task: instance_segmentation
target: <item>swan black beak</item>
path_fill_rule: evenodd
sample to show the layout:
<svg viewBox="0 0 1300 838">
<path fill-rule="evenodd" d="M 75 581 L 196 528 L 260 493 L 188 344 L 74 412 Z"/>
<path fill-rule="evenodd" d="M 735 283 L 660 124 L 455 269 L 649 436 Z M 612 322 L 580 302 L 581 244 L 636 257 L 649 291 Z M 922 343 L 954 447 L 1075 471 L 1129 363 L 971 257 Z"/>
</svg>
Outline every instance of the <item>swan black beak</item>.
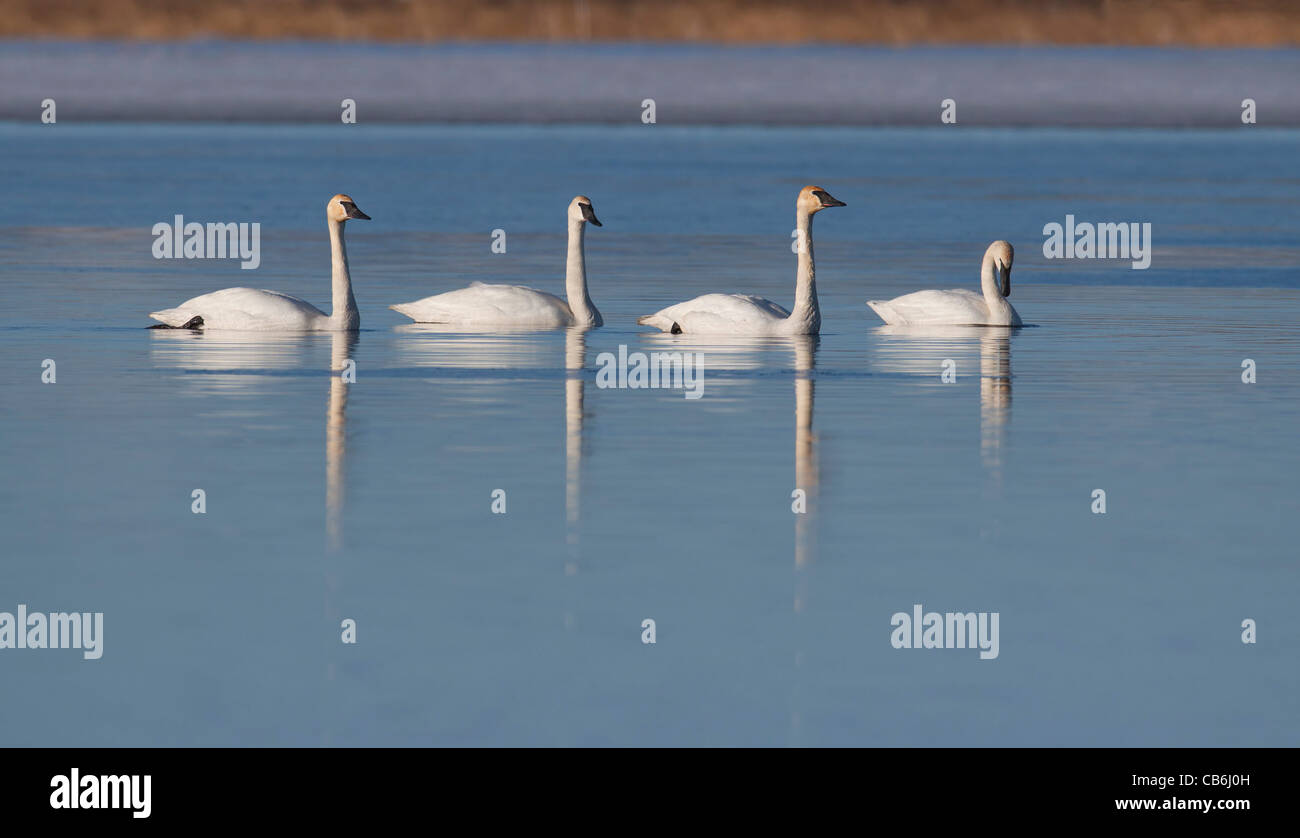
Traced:
<svg viewBox="0 0 1300 838">
<path fill-rule="evenodd" d="M 591 205 L 587 204 L 579 204 L 580 207 L 585 220 L 597 226 L 603 226 L 596 216 Z"/>
<path fill-rule="evenodd" d="M 371 217 L 364 213 L 352 202 L 341 202 L 346 214 L 346 219 L 367 220 L 371 220 Z"/>
<path fill-rule="evenodd" d="M 821 190 L 819 190 L 813 193 L 819 198 L 822 208 L 833 207 L 838 207 L 847 206 L 844 202 L 837 200 L 828 193 Z"/>
<path fill-rule="evenodd" d="M 1011 293 L 1011 269 L 1009 265 L 1003 268 L 1001 288 L 1002 296 L 1005 298 L 1009 297 Z"/>
</svg>

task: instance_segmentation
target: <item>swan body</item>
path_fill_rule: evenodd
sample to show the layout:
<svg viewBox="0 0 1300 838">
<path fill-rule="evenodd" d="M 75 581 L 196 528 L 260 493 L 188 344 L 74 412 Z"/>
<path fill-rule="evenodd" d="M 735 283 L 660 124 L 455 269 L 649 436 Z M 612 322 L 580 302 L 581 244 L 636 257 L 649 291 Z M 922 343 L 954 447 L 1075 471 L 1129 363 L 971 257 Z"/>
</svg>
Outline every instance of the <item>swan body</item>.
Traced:
<svg viewBox="0 0 1300 838">
<path fill-rule="evenodd" d="M 763 297 L 735 294 L 707 294 L 669 307 L 638 319 L 639 324 L 651 326 L 670 333 L 761 336 L 783 336 L 818 334 L 821 318 L 816 292 L 811 229 L 813 215 L 824 208 L 846 206 L 818 186 L 807 186 L 800 192 L 796 204 L 796 218 L 799 248 L 794 310 L 790 311 Z"/>
<path fill-rule="evenodd" d="M 511 325 L 553 328 L 575 325 L 573 312 L 568 303 L 554 295 L 528 287 L 502 284 L 487 284 L 476 281 L 465 288 L 389 307 L 417 322 L 428 323 L 442 323 L 471 326 Z"/>
<path fill-rule="evenodd" d="M 340 194 L 333 197 L 326 206 L 332 249 L 333 314 L 329 315 L 301 299 L 277 292 L 243 287 L 225 289 L 190 299 L 173 308 L 152 312 L 149 316 L 167 327 L 176 328 L 258 331 L 355 331 L 359 326 L 359 313 L 352 293 L 342 226 L 349 219 L 369 220 L 369 216 L 359 210 L 349 196 Z"/>
<path fill-rule="evenodd" d="M 580 195 L 574 198 L 568 209 L 568 247 L 566 269 L 566 301 L 554 295 L 524 286 L 473 282 L 468 287 L 406 303 L 392 305 L 390 308 L 420 323 L 439 323 L 471 327 L 500 326 L 535 328 L 555 328 L 573 326 L 595 327 L 603 325 L 603 319 L 589 296 L 585 271 L 584 233 L 587 222 L 603 227 L 595 214 L 589 198 Z"/>
<path fill-rule="evenodd" d="M 790 320 L 790 312 L 774 302 L 758 296 L 734 294 L 711 293 L 668 307 L 655 314 L 639 318 L 637 323 L 653 326 L 667 332 L 676 333 L 766 335 L 807 334 L 811 332 L 796 329 L 797 324 Z"/>
<path fill-rule="evenodd" d="M 964 325 L 1021 326 L 1022 322 L 1017 312 L 1007 300 L 1011 290 L 1010 277 L 1014 254 L 1012 246 L 1004 241 L 996 241 L 989 246 L 983 260 L 981 272 L 982 295 L 965 289 L 919 291 L 887 301 L 868 301 L 868 305 L 877 313 L 886 324 L 900 326 L 923 325 Z"/>
<path fill-rule="evenodd" d="M 212 329 L 306 331 L 330 330 L 330 317 L 314 306 L 298 298 L 272 291 L 239 287 L 225 289 L 187 300 L 175 308 L 152 312 L 149 316 L 173 328 L 183 328 L 197 317 L 202 321 L 193 328 Z"/>
</svg>

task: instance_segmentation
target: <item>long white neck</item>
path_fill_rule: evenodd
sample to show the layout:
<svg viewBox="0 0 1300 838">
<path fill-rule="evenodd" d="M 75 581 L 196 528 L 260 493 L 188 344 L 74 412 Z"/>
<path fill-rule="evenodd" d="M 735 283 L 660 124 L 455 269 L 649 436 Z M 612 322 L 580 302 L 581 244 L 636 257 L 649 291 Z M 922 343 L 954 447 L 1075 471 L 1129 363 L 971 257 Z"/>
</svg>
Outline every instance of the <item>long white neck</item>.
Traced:
<svg viewBox="0 0 1300 838">
<path fill-rule="evenodd" d="M 589 296 L 587 286 L 585 268 L 584 238 L 586 225 L 583 220 L 569 218 L 566 272 L 566 294 L 568 303 L 575 320 L 574 325 L 599 326 L 603 324 L 602 318 Z"/>
<path fill-rule="evenodd" d="M 344 223 L 330 218 L 328 223 L 331 242 L 332 276 L 332 307 L 330 321 L 334 328 L 344 330 L 356 330 L 359 325 L 359 312 L 352 290 L 344 237 Z"/>
<path fill-rule="evenodd" d="M 991 254 L 985 254 L 981 270 L 981 280 L 982 292 L 990 313 L 991 319 L 1010 323 L 1012 308 L 1000 291 L 998 274 L 995 268 L 995 257 Z"/>
<path fill-rule="evenodd" d="M 812 214 L 797 207 L 796 214 L 798 245 L 798 264 L 794 307 L 790 319 L 795 322 L 806 322 L 814 333 L 820 328 L 820 313 L 815 283 L 815 269 L 812 236 Z"/>
</svg>

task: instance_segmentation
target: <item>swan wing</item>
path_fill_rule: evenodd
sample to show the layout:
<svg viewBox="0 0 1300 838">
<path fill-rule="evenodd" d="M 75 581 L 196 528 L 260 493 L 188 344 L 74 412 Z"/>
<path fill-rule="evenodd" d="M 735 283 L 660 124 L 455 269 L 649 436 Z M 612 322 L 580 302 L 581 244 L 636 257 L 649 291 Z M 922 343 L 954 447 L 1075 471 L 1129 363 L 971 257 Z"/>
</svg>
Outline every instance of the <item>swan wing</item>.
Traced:
<svg viewBox="0 0 1300 838">
<path fill-rule="evenodd" d="M 468 287 L 407 303 L 392 305 L 392 309 L 418 322 L 475 325 L 565 326 L 573 322 L 572 312 L 565 301 L 551 294 L 524 286 L 474 282 Z"/>
<path fill-rule="evenodd" d="M 704 334 L 761 334 L 769 331 L 789 318 L 789 312 L 774 302 L 758 296 L 714 293 L 701 296 L 666 308 L 652 315 L 639 318 L 637 323 L 653 326 L 664 331 Z"/>
<path fill-rule="evenodd" d="M 202 317 L 202 329 L 254 330 L 312 330 L 326 328 L 330 319 L 320 309 L 300 299 L 274 291 L 239 287 L 224 289 L 187 300 L 175 308 L 152 312 L 151 317 L 173 327 L 183 326 L 195 317 Z"/>
<path fill-rule="evenodd" d="M 965 289 L 956 289 L 947 291 L 931 290 L 915 292 L 887 301 L 868 301 L 868 305 L 889 325 L 976 325 L 988 323 L 990 318 L 988 307 L 982 296 Z"/>
</svg>

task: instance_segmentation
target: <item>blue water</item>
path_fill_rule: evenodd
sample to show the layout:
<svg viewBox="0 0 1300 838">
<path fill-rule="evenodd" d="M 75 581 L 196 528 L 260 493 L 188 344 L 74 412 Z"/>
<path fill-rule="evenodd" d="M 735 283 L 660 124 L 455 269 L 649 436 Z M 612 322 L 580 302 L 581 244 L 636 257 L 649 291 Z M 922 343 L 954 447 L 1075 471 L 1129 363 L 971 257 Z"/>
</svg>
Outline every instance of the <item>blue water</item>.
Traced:
<svg viewBox="0 0 1300 838">
<path fill-rule="evenodd" d="M 1299 582 L 1291 521 L 1300 509 L 1300 132 L 965 130 L 509 126 L 76 125 L 0 125 L 0 470 L 0 611 L 103 611 L 104 655 L 0 648 L 6 702 L 0 744 L 755 744 L 1295 745 Z M 562 291 L 565 205 L 587 193 L 605 226 L 586 235 L 591 292 L 608 325 L 587 333 L 464 334 L 413 325 L 385 307 L 482 279 Z M 349 223 L 348 244 L 363 328 L 356 337 L 146 331 L 148 312 L 224 286 L 253 284 L 329 305 L 325 201 L 344 190 L 375 220 Z M 700 292 L 740 291 L 793 301 L 792 200 L 805 183 L 820 183 L 849 206 L 819 214 L 815 234 L 823 332 L 818 340 L 725 341 L 649 334 L 634 318 Z M 982 250 L 997 237 L 1017 245 L 1013 302 L 1032 329 L 900 333 L 883 327 L 863 302 L 928 287 L 976 287 Z M 243 272 L 233 260 L 153 260 L 151 226 L 180 212 L 187 220 L 261 222 L 262 267 Z M 1000 655 L 891 647 L 891 616 L 918 603 L 928 610 L 1000 613 Z M 705 352 L 705 395 L 597 387 L 597 355 L 619 348 Z M 1043 258 L 1043 225 L 1077 219 L 1152 223 L 1153 264 Z M 328 372 L 346 357 L 356 361 L 355 384 Z M 808 513 L 791 513 L 793 489 L 807 491 Z M 507 253 L 491 253 L 491 230 L 506 230 Z M 1244 619 L 1257 621 L 1258 644 L 1241 643 Z M 340 642 L 342 620 L 356 620 L 357 643 Z M 193 489 L 206 491 L 206 514 L 191 514 Z M 642 644 L 642 620 L 656 620 L 656 644 Z M 1241 382 L 1243 358 L 1256 362 L 1257 384 Z M 493 490 L 506 490 L 507 513 L 491 513 Z M 1094 489 L 1106 490 L 1107 514 L 1092 514 Z M 45 358 L 57 362 L 57 383 L 40 381 Z"/>
</svg>

